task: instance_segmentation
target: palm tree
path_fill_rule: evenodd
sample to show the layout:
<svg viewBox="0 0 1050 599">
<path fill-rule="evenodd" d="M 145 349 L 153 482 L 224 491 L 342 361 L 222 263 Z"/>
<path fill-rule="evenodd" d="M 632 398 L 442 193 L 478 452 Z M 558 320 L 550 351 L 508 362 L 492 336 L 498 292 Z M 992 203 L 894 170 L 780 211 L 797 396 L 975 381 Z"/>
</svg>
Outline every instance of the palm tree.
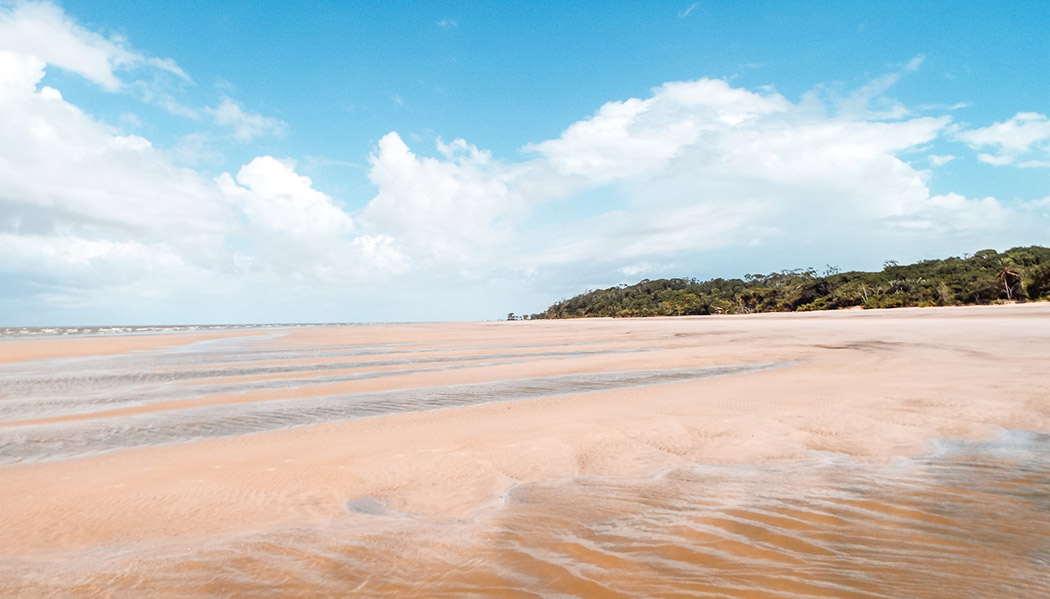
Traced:
<svg viewBox="0 0 1050 599">
<path fill-rule="evenodd" d="M 1010 258 L 1003 258 L 1000 263 L 996 276 L 1004 291 L 1007 300 L 1012 300 L 1014 289 L 1021 284 L 1024 273 L 1023 269 Z"/>
</svg>

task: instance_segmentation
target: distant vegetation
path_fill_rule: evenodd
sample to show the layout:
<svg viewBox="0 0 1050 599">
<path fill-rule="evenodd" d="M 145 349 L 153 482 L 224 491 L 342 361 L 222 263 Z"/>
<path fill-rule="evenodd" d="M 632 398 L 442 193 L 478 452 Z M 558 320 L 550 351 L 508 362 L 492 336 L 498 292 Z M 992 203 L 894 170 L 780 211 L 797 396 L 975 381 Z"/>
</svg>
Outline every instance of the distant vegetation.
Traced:
<svg viewBox="0 0 1050 599">
<path fill-rule="evenodd" d="M 684 278 L 645 280 L 630 286 L 624 285 L 591 291 L 554 304 L 544 312 L 526 317 L 531 319 L 695 315 L 725 313 L 784 312 L 854 308 L 880 308 L 982 304 L 1043 299 L 1050 299 L 1050 249 L 1037 246 L 1013 248 L 1002 253 L 989 249 L 968 256 L 926 261 L 904 266 L 889 260 L 879 272 L 841 272 L 831 265 L 821 274 L 812 268 L 783 271 L 766 275 L 748 274 L 742 279 L 715 279 L 704 281 Z"/>
</svg>

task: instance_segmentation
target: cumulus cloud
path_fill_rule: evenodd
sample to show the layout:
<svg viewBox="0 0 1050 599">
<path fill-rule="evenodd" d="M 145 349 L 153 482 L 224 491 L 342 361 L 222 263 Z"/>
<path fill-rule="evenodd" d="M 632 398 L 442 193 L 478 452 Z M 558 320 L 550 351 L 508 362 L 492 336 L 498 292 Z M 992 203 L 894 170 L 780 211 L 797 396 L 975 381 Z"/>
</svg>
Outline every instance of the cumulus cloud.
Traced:
<svg viewBox="0 0 1050 599">
<path fill-rule="evenodd" d="M 0 53 L 0 141 L 0 285 L 4 286 L 8 305 L 19 298 L 22 303 L 4 308 L 15 317 L 34 309 L 79 311 L 93 305 L 115 306 L 114 293 L 122 289 L 141 302 L 196 286 L 203 273 L 227 273 L 230 266 L 225 245 L 227 236 L 236 228 L 233 207 L 210 180 L 191 170 L 176 168 L 143 137 L 120 134 L 63 100 L 57 90 L 38 86 L 45 64 L 37 58 L 24 54 Z"/>
<path fill-rule="evenodd" d="M 723 80 L 702 79 L 698 81 L 668 83 L 655 90 L 653 97 L 646 99 L 633 98 L 622 102 L 608 102 L 593 117 L 573 124 L 556 139 L 525 146 L 525 151 L 539 153 L 563 175 L 578 175 L 602 184 L 660 170 L 686 147 L 697 144 L 701 137 L 734 128 L 765 115 L 785 111 L 788 107 L 787 100 L 776 94 L 765 95 L 731 87 Z"/>
<path fill-rule="evenodd" d="M 374 229 L 404 240 L 420 257 L 439 262 L 475 259 L 477 249 L 494 244 L 507 231 L 501 231 L 501 219 L 521 209 L 521 196 L 510 188 L 523 170 L 493 162 L 490 155 L 459 139 L 447 144 L 437 143 L 443 158 L 422 157 L 412 152 L 397 133 L 389 133 L 381 139 L 370 160 L 369 178 L 378 187 L 378 194 L 365 208 L 362 218 Z"/>
<path fill-rule="evenodd" d="M 328 195 L 315 189 L 310 178 L 297 173 L 294 163 L 262 155 L 240 168 L 235 178 L 226 172 L 215 179 L 224 196 L 234 201 L 244 225 L 241 240 L 243 253 L 239 260 L 246 271 L 267 272 L 281 276 L 291 276 L 298 280 L 313 279 L 320 284 L 351 281 L 366 273 L 399 272 L 406 268 L 406 260 L 391 237 L 380 234 L 359 233 L 353 218 Z"/>
<path fill-rule="evenodd" d="M 1020 112 L 1008 120 L 985 127 L 960 131 L 956 133 L 956 137 L 977 151 L 989 147 L 994 153 L 983 152 L 978 154 L 978 160 L 993 165 L 1010 165 L 1015 163 L 1019 166 L 1050 166 L 1050 119 L 1045 115 L 1033 112 Z"/>
<path fill-rule="evenodd" d="M 773 91 L 735 88 L 720 79 L 668 83 L 654 89 L 651 96 L 606 103 L 591 117 L 569 125 L 558 138 L 525 145 L 529 160 L 504 164 L 463 140 L 438 145 L 438 158 L 419 157 L 394 132 L 382 139 L 373 157 L 370 175 L 380 192 L 363 213 L 367 221 L 412 246 L 412 253 L 438 255 L 477 268 L 480 254 L 490 268 L 576 272 L 585 264 L 593 272 L 638 272 L 637 265 L 730 248 L 759 248 L 788 255 L 805 246 L 885 248 L 887 244 L 944 253 L 966 238 L 975 246 L 992 231 L 1034 238 L 1040 225 L 995 199 L 931 193 L 926 181 L 931 174 L 903 160 L 899 155 L 921 149 L 948 132 L 951 116 L 912 116 L 905 110 L 894 117 L 872 110 L 843 111 L 834 97 L 815 109 L 812 95 L 795 104 Z M 873 103 L 900 75 L 896 73 L 870 84 L 856 96 Z M 584 214 L 581 218 L 546 220 L 532 216 L 538 210 Z M 943 165 L 953 157 L 933 155 L 929 164 Z M 901 72 L 917 70 L 921 57 L 904 66 Z"/>
<path fill-rule="evenodd" d="M 0 153 L 0 282 L 7 294 L 3 301 L 9 316 L 42 309 L 75 311 L 82 318 L 94 310 L 140 302 L 174 311 L 197 295 L 240 294 L 240 301 L 266 290 L 281 289 L 284 298 L 337 281 L 347 283 L 384 270 L 396 272 L 406 267 L 393 239 L 378 234 L 356 235 L 352 218 L 290 163 L 267 156 L 255 158 L 232 175 L 225 173 L 213 179 L 192 169 L 175 166 L 167 152 L 157 150 L 146 137 L 122 134 L 64 100 L 58 91 L 40 84 L 46 64 L 31 55 L 0 52 Z M 163 318 L 164 311 L 151 311 L 149 318 Z"/>
<path fill-rule="evenodd" d="M 28 55 L 0 52 L 0 110 L 6 117 L 0 120 L 0 204 L 3 208 L 0 229 L 44 231 L 62 230 L 131 232 L 136 231 L 156 231 L 220 233 L 224 228 L 225 207 L 216 200 L 206 181 L 195 172 L 174 167 L 142 137 L 119 134 L 62 99 L 61 94 L 48 87 L 36 88 L 44 73 L 44 62 Z"/>
<path fill-rule="evenodd" d="M 238 170 L 235 184 L 233 178 L 225 173 L 218 178 L 219 186 L 227 195 L 238 199 L 242 211 L 250 224 L 270 232 L 296 238 L 309 238 L 333 236 L 349 233 L 353 230 L 353 223 L 350 217 L 336 206 L 331 197 L 314 189 L 310 178 L 296 173 L 292 163 L 280 161 L 270 156 L 260 156 Z"/>
<path fill-rule="evenodd" d="M 256 113 L 246 112 L 237 102 L 225 97 L 220 104 L 213 108 L 207 108 L 206 112 L 211 115 L 217 125 L 230 129 L 235 138 L 242 141 L 248 141 L 256 137 L 265 136 L 283 137 L 287 130 L 287 124 L 281 120 Z"/>
</svg>

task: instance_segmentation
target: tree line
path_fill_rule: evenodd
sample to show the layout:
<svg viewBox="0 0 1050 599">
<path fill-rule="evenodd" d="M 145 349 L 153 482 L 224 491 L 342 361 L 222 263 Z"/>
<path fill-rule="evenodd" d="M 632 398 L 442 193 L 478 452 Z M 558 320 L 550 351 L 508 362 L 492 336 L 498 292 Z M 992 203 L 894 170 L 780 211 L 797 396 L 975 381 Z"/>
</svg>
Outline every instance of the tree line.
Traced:
<svg viewBox="0 0 1050 599">
<path fill-rule="evenodd" d="M 1039 246 L 1013 248 L 1001 253 L 988 248 L 969 255 L 903 265 L 888 260 L 880 272 L 841 271 L 829 265 L 822 274 L 811 268 L 779 271 L 765 275 L 749 274 L 742 278 L 699 280 L 691 278 L 645 280 L 633 285 L 623 285 L 590 291 L 556 303 L 543 312 L 525 317 L 533 319 L 697 315 L 803 311 L 854 308 L 878 308 L 988 304 L 1006 301 L 1050 300 L 1050 249 Z"/>
</svg>

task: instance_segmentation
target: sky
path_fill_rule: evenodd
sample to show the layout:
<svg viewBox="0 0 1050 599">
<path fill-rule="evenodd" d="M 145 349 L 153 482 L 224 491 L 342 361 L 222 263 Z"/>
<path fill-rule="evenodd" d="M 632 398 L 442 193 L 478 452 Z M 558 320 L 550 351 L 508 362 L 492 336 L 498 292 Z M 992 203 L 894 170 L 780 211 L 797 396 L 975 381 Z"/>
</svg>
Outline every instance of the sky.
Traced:
<svg viewBox="0 0 1050 599">
<path fill-rule="evenodd" d="M 0 326 L 489 320 L 542 311 L 552 303 L 591 289 L 663 277 L 732 277 L 804 267 L 878 270 L 887 259 L 905 262 L 1050 241 L 1050 2 L 440 2 L 112 1 L 0 2 Z"/>
</svg>

